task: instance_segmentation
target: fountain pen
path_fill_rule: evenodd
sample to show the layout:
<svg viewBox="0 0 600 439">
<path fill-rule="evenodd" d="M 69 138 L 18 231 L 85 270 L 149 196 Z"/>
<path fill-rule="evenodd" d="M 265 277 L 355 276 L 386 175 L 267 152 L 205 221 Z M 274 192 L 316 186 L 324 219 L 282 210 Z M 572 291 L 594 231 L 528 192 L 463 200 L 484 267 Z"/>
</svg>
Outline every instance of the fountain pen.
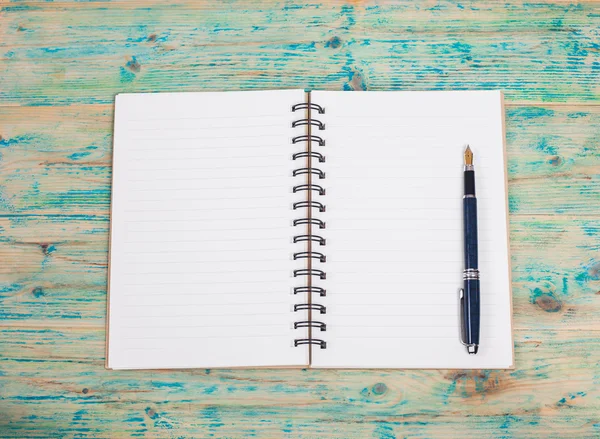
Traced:
<svg viewBox="0 0 600 439">
<path fill-rule="evenodd" d="M 477 208 L 477 201 L 475 193 L 475 175 L 473 163 L 473 153 L 468 145 L 464 153 L 464 186 L 463 209 L 464 245 L 464 266 L 463 277 L 464 285 L 460 292 L 460 310 L 461 342 L 466 346 L 468 354 L 477 354 L 480 340 L 480 284 L 478 264 Z"/>
</svg>

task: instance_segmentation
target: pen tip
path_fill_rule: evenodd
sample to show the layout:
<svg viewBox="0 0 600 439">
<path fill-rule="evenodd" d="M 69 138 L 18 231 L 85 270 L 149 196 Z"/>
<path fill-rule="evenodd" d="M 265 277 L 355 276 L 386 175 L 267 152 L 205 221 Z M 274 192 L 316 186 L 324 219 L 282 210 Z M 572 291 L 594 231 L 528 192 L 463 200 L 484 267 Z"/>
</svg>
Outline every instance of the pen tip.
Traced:
<svg viewBox="0 0 600 439">
<path fill-rule="evenodd" d="M 464 159 L 465 165 L 472 165 L 473 163 L 473 154 L 468 144 L 464 153 Z"/>
</svg>

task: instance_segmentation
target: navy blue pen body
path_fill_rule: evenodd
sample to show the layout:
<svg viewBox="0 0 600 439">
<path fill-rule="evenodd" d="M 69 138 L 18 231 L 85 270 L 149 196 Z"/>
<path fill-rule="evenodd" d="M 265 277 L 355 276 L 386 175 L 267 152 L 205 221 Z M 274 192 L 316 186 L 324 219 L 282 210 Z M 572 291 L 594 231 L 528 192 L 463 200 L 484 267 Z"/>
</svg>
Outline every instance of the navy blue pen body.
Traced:
<svg viewBox="0 0 600 439">
<path fill-rule="evenodd" d="M 465 244 L 464 253 L 465 262 L 464 269 L 478 269 L 478 247 L 477 224 L 477 199 L 473 197 L 467 197 L 463 199 L 464 221 L 464 246 Z"/>
<path fill-rule="evenodd" d="M 467 344 L 479 344 L 480 336 L 480 283 L 479 279 L 466 279 L 464 282 L 464 299 L 462 311 L 465 324 L 465 333 L 464 342 Z"/>
<path fill-rule="evenodd" d="M 464 256 L 465 262 L 464 266 L 467 277 L 473 277 L 474 272 L 469 273 L 469 270 L 478 270 L 478 247 L 477 224 L 477 200 L 474 196 L 474 185 L 473 187 L 472 196 L 468 196 L 463 199 L 464 219 Z M 480 332 L 480 283 L 479 279 L 468 278 L 464 280 L 464 286 L 463 319 L 465 323 L 465 338 L 464 342 L 468 344 L 479 344 Z"/>
</svg>

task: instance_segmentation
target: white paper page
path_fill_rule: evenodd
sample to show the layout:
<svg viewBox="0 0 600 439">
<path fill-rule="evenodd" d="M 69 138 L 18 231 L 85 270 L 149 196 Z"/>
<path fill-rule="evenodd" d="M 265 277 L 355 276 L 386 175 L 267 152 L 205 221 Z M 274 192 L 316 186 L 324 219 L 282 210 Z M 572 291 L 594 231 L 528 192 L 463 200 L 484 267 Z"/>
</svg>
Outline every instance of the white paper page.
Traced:
<svg viewBox="0 0 600 439">
<path fill-rule="evenodd" d="M 298 118 L 291 110 L 291 105 L 305 100 L 303 90 L 286 91 L 207 93 L 122 94 L 116 97 L 111 244 L 108 368 L 176 368 L 307 365 L 309 349 L 293 347 L 293 339 L 306 335 L 292 328 L 298 317 L 291 307 L 299 300 L 291 294 L 295 281 L 292 274 L 297 265 L 292 260 L 293 213 L 291 206 L 294 200 L 291 156 L 298 145 L 291 145 L 291 121 Z"/>
<path fill-rule="evenodd" d="M 326 350 L 314 350 L 313 363 L 314 367 L 383 368 L 504 368 L 512 366 L 511 303 L 503 130 L 503 108 L 501 92 L 313 92 L 311 101 L 325 107 L 326 114 L 315 116 L 327 124 L 321 134 L 325 139 L 326 203 L 327 277 L 325 281 L 328 296 L 319 301 L 327 306 Z M 463 255 L 462 225 L 463 151 L 468 143 L 474 152 L 478 203 L 482 317 L 480 349 L 478 355 L 469 355 L 459 341 L 458 289 L 462 287 Z"/>
</svg>

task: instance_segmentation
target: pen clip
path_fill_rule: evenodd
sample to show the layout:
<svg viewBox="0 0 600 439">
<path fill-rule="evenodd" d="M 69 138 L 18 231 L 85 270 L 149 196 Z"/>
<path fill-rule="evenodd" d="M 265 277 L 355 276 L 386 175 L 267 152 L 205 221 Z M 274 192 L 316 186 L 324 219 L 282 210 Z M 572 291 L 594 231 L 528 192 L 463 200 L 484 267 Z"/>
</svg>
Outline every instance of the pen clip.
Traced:
<svg viewBox="0 0 600 439">
<path fill-rule="evenodd" d="M 466 342 L 466 331 L 464 319 L 464 300 L 465 302 L 464 293 L 464 288 L 460 288 L 458 291 L 459 295 L 459 341 L 465 346 L 469 346 Z"/>
</svg>

